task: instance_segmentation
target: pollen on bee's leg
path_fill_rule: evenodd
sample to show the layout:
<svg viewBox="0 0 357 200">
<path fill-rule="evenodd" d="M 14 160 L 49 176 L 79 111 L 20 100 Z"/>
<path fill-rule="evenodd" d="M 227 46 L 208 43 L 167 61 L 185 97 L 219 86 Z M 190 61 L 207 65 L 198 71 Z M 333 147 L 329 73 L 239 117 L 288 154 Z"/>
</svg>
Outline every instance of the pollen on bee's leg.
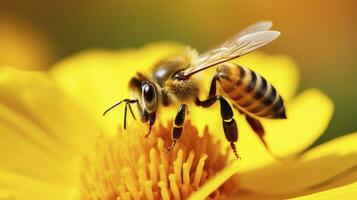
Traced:
<svg viewBox="0 0 357 200">
<path fill-rule="evenodd" d="M 177 141 L 178 140 L 174 139 L 173 138 L 171 146 L 167 147 L 166 150 L 168 152 L 170 152 L 175 148 Z"/>
<path fill-rule="evenodd" d="M 152 136 L 146 139 L 142 137 L 142 128 L 133 126 L 128 134 L 118 134 L 113 137 L 104 137 L 99 140 L 94 150 L 86 158 L 83 164 L 82 177 L 82 188 L 81 192 L 83 199 L 151 199 L 155 200 L 186 199 L 194 192 L 198 190 L 207 181 L 228 165 L 230 152 L 221 153 L 221 144 L 210 135 L 207 128 L 200 138 L 196 128 L 191 125 L 189 121 L 185 125 L 185 136 L 180 139 L 175 148 L 168 153 L 165 148 L 170 145 L 171 141 L 170 131 L 172 127 L 170 125 L 164 126 L 153 127 Z M 209 197 L 216 199 L 228 194 L 238 187 L 231 187 L 236 181 L 229 181 L 220 187 Z"/>
</svg>

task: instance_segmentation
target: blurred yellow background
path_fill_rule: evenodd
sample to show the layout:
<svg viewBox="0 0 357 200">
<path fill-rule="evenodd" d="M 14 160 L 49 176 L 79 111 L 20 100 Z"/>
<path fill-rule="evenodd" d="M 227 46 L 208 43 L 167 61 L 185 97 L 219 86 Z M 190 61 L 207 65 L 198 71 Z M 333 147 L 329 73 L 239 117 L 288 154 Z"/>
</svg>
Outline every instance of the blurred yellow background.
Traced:
<svg viewBox="0 0 357 200">
<path fill-rule="evenodd" d="M 205 50 L 224 40 L 246 26 L 260 20 L 270 20 L 274 22 L 274 28 L 282 32 L 282 36 L 278 40 L 262 49 L 267 52 L 277 54 L 286 54 L 292 57 L 298 62 L 301 69 L 301 82 L 300 89 L 315 87 L 319 88 L 328 94 L 335 102 L 336 110 L 331 124 L 319 143 L 357 129 L 356 117 L 357 113 L 357 95 L 356 91 L 357 81 L 355 77 L 357 73 L 357 42 L 355 38 L 357 34 L 357 2 L 352 0 L 334 1 L 313 0 L 309 1 L 265 1 L 261 0 L 241 1 L 191 1 L 187 0 L 179 1 L 129 1 L 109 0 L 105 1 L 83 0 L 72 1 L 66 0 L 60 1 L 44 0 L 22 1 L 0 1 L 0 64 L 10 64 L 25 69 L 44 69 L 50 67 L 54 62 L 79 51 L 90 48 L 103 48 L 116 49 L 126 47 L 138 47 L 150 42 L 166 40 L 178 41 L 196 47 L 201 51 Z M 305 115 L 310 115 L 308 109 Z"/>
</svg>

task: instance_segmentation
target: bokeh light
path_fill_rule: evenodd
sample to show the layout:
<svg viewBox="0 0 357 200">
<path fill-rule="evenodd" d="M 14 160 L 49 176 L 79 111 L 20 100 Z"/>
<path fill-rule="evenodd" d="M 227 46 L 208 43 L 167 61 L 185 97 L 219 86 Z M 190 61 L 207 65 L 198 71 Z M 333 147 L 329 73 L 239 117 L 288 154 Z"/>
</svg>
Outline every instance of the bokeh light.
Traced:
<svg viewBox="0 0 357 200">
<path fill-rule="evenodd" d="M 13 15 L 5 14 L 0 13 L 0 65 L 10 65 L 15 66 L 22 69 L 43 69 L 48 67 L 54 60 L 55 51 L 53 45 L 50 41 L 49 36 L 45 33 L 41 31 L 36 27 L 32 25 L 30 21 Z"/>
</svg>

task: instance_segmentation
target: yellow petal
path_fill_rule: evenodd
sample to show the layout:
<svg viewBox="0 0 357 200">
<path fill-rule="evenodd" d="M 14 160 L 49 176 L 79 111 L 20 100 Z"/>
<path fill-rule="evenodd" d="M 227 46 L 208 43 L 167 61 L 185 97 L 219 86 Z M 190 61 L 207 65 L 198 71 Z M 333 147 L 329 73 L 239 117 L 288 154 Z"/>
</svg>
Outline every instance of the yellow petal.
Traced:
<svg viewBox="0 0 357 200">
<path fill-rule="evenodd" d="M 329 187 L 336 187 L 348 184 L 357 181 L 357 175 L 356 171 L 357 165 L 357 150 L 355 146 L 357 142 L 357 133 L 353 133 L 336 139 L 327 143 L 321 145 L 310 150 L 299 159 L 291 159 L 281 163 L 274 163 L 269 166 L 244 173 L 240 173 L 239 178 L 241 187 L 253 191 L 271 194 L 286 194 L 303 193 L 311 191 L 317 191 L 325 189 Z"/>
<path fill-rule="evenodd" d="M 0 169 L 0 199 L 24 199 L 28 200 L 47 199 L 68 199 L 69 196 L 68 189 L 64 187 L 60 187 L 55 185 L 49 184 L 45 182 L 31 178 L 12 173 Z"/>
<path fill-rule="evenodd" d="M 139 71 L 146 71 L 159 59 L 170 55 L 182 49 L 184 46 L 173 43 L 160 43 L 148 45 L 140 49 L 131 49 L 114 52 L 114 51 L 95 50 L 84 52 L 65 60 L 57 64 L 51 72 L 54 78 L 67 93 L 84 109 L 90 112 L 92 118 L 103 123 L 103 126 L 107 128 L 107 132 L 115 133 L 117 129 L 118 124 L 122 125 L 123 119 L 123 113 L 121 109 L 112 112 L 105 119 L 102 116 L 103 111 L 118 101 L 131 96 L 128 91 L 128 81 Z"/>
<path fill-rule="evenodd" d="M 77 148 L 78 152 L 87 147 L 87 141 L 93 140 L 100 130 L 96 126 L 96 124 L 89 120 L 84 111 L 78 108 L 78 106 L 72 101 L 68 97 L 53 81 L 45 72 L 38 72 L 22 71 L 7 67 L 2 67 L 0 70 L 0 103 L 8 107 L 8 108 L 21 115 L 55 140 L 60 143 L 68 145 L 72 148 Z M 16 121 L 12 122 L 16 125 Z M 87 140 L 83 140 L 84 136 Z"/>
<path fill-rule="evenodd" d="M 10 171 L 31 177 L 36 177 L 43 180 L 65 183 L 70 175 L 75 172 L 74 163 L 75 157 L 88 150 L 94 139 L 99 133 L 99 129 L 91 121 L 87 119 L 85 114 L 57 87 L 45 72 L 27 72 L 8 67 L 0 67 L 0 74 L 0 158 L 0 167 Z"/>
<path fill-rule="evenodd" d="M 272 151 L 276 154 L 281 157 L 287 156 L 302 151 L 316 141 L 328 126 L 333 113 L 333 103 L 326 95 L 319 91 L 314 89 L 305 91 L 286 105 L 287 115 L 288 118 L 283 120 L 267 120 L 263 121 L 266 131 L 266 140 Z"/>
<path fill-rule="evenodd" d="M 290 57 L 282 55 L 275 55 L 271 56 L 260 52 L 256 52 L 249 54 L 237 59 L 237 63 L 243 66 L 253 70 L 257 72 L 267 79 L 268 81 L 272 83 L 277 90 L 282 96 L 285 100 L 289 99 L 295 95 L 297 88 L 299 80 L 299 74 L 297 64 Z"/>
<path fill-rule="evenodd" d="M 308 199 L 315 200 L 334 199 L 352 199 L 356 197 L 357 195 L 357 182 L 350 184 L 336 188 L 324 191 L 317 193 L 304 196 L 301 196 L 293 199 L 300 200 L 310 200 Z"/>
<path fill-rule="evenodd" d="M 1 122 L 0 127 L 1 134 L 0 147 L 0 154 L 1 158 L 0 163 L 0 168 L 8 170 L 18 174 L 27 175 L 25 176 L 34 177 L 51 182 L 63 182 L 67 181 L 69 171 L 65 169 L 70 169 L 68 164 L 63 163 L 66 159 L 63 155 L 58 155 L 58 152 L 54 152 L 46 146 L 33 140 L 32 138 L 26 137 L 25 133 L 21 131 L 17 132 L 13 128 L 2 124 Z M 71 157 L 67 159 L 69 161 Z"/>
<path fill-rule="evenodd" d="M 205 199 L 219 187 L 235 174 L 236 170 L 239 166 L 239 162 L 235 161 L 234 161 L 231 163 L 218 173 L 212 178 L 202 186 L 200 187 L 198 191 L 192 194 L 189 198 L 191 200 L 196 200 Z"/>
<path fill-rule="evenodd" d="M 251 192 L 249 191 L 240 190 L 228 196 L 225 200 L 238 200 L 236 199 L 243 200 L 272 200 L 283 199 L 287 199 L 291 198 L 291 195 L 272 194 L 264 194 Z"/>
</svg>

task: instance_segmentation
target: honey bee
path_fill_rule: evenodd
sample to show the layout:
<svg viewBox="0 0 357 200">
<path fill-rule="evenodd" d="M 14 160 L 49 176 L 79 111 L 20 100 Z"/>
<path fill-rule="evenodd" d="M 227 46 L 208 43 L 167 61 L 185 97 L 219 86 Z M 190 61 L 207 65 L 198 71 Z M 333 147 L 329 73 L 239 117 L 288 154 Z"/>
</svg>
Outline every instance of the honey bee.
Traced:
<svg viewBox="0 0 357 200">
<path fill-rule="evenodd" d="M 188 48 L 182 55 L 170 57 L 161 60 L 154 65 L 151 74 L 145 74 L 138 72 L 135 77 L 131 78 L 129 86 L 132 92 L 132 98 L 123 100 L 115 104 L 103 113 L 104 116 L 108 111 L 122 103 L 125 103 L 124 118 L 124 128 L 126 128 L 126 117 L 128 108 L 135 119 L 131 106 L 131 104 L 136 104 L 141 121 L 149 124 L 149 130 L 146 136 L 148 136 L 155 121 L 157 112 L 171 105 L 178 106 L 178 111 L 173 121 L 172 138 L 172 145 L 170 148 L 174 147 L 177 141 L 181 137 L 186 114 L 188 109 L 187 104 L 192 101 L 195 105 L 207 108 L 218 102 L 220 103 L 220 111 L 224 133 L 236 157 L 239 158 L 236 148 L 235 143 L 238 139 L 238 131 L 231 104 L 242 114 L 245 115 L 247 122 L 257 135 L 265 146 L 268 147 L 264 139 L 265 131 L 258 118 L 282 119 L 286 118 L 284 103 L 282 97 L 278 94 L 276 90 L 267 80 L 257 73 L 247 68 L 228 61 L 244 55 L 275 40 L 280 34 L 280 32 L 270 30 L 272 23 L 268 21 L 262 21 L 248 27 L 227 41 L 215 48 L 205 53 L 199 55 L 194 49 Z M 213 76 L 209 92 L 207 99 L 200 100 L 198 96 L 200 88 L 196 74 L 211 67 L 216 67 L 216 72 Z M 217 94 L 217 83 L 219 83 L 221 94 Z"/>
</svg>

